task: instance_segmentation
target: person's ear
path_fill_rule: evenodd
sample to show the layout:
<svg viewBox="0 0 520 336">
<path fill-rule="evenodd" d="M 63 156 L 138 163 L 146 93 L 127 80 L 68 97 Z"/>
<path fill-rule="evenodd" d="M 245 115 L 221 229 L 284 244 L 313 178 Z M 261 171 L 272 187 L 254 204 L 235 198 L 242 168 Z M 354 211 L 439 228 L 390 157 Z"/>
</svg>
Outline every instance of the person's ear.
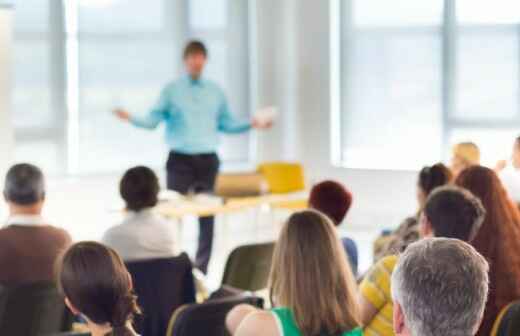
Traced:
<svg viewBox="0 0 520 336">
<path fill-rule="evenodd" d="M 132 276 L 131 276 L 130 272 L 127 271 L 127 274 L 129 286 L 131 291 L 134 289 L 133 280 Z"/>
<path fill-rule="evenodd" d="M 74 315 L 80 315 L 80 311 L 73 305 L 67 297 L 65 299 L 65 303 L 66 305 L 73 314 Z"/>
<path fill-rule="evenodd" d="M 405 327 L 405 321 L 403 312 L 401 307 L 398 302 L 394 302 L 393 317 L 393 325 L 394 331 L 396 335 L 404 335 Z"/>
<path fill-rule="evenodd" d="M 429 220 L 425 214 L 424 211 L 420 216 L 419 222 L 420 220 L 419 226 L 420 236 L 423 238 L 429 238 L 434 236 L 434 234 L 433 229 Z"/>
</svg>

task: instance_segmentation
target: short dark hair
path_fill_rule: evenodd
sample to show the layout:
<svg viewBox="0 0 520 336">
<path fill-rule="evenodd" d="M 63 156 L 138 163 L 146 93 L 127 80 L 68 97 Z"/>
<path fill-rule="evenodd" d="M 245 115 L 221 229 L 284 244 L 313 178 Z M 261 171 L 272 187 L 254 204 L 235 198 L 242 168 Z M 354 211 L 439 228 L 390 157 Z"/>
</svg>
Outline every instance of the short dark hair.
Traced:
<svg viewBox="0 0 520 336">
<path fill-rule="evenodd" d="M 205 56 L 203 57 L 208 57 L 208 51 L 204 43 L 199 40 L 190 40 L 185 47 L 183 54 L 184 59 L 185 58 L 190 55 L 195 54 L 201 54 Z"/>
<path fill-rule="evenodd" d="M 158 195 L 160 188 L 158 179 L 154 172 L 150 168 L 143 166 L 137 166 L 126 171 L 121 180 L 120 185 L 120 193 L 126 204 L 127 210 L 138 211 L 157 205 L 158 200 Z"/>
<path fill-rule="evenodd" d="M 352 194 L 347 188 L 340 183 L 335 181 L 328 180 L 317 184 L 313 187 L 310 193 L 309 202 L 310 207 L 321 212 L 330 218 L 336 226 L 342 223 L 352 203 Z"/>
<path fill-rule="evenodd" d="M 45 199 L 45 183 L 43 173 L 37 166 L 27 163 L 21 163 L 12 166 L 8 171 L 6 175 L 4 189 L 4 196 L 7 201 L 16 204 L 25 206 L 34 204 Z"/>
<path fill-rule="evenodd" d="M 432 192 L 425 203 L 424 214 L 428 220 L 433 230 L 436 237 L 453 238 L 469 242 L 474 238 L 483 222 L 486 214 L 486 211 L 479 199 L 466 189 L 454 186 L 444 186 L 436 189 Z"/>
<path fill-rule="evenodd" d="M 452 171 L 442 163 L 438 163 L 431 166 L 427 166 L 422 168 L 419 174 L 418 183 L 419 187 L 422 189 L 426 196 L 429 195 L 432 190 L 440 186 L 450 183 L 453 177 Z"/>
</svg>

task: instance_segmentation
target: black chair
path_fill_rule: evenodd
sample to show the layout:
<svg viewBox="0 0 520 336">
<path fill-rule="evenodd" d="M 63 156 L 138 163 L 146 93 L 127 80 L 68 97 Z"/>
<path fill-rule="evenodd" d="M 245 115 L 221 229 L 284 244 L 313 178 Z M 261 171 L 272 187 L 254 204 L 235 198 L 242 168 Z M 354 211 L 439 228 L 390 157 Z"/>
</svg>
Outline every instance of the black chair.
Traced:
<svg viewBox="0 0 520 336">
<path fill-rule="evenodd" d="M 274 243 L 263 243 L 240 246 L 233 250 L 227 260 L 221 286 L 230 286 L 234 288 L 249 291 L 257 291 L 266 288 L 269 276 L 274 247 Z"/>
<path fill-rule="evenodd" d="M 12 287 L 5 287 L 0 290 L 0 335 L 33 336 L 49 335 L 55 333 L 71 330 L 73 318 L 66 308 L 64 303 L 64 299 L 57 289 L 53 282 L 42 282 L 37 283 Z"/>
<path fill-rule="evenodd" d="M 137 317 L 134 324 L 137 332 L 143 336 L 151 336 L 164 335 L 166 331 L 169 319 L 173 312 L 182 305 L 195 302 L 195 286 L 192 271 L 192 265 L 188 255 L 184 253 L 177 257 L 130 262 L 125 263 L 133 279 L 134 289 L 138 297 L 138 303 L 143 311 L 142 315 Z"/>
<path fill-rule="evenodd" d="M 234 296 L 236 297 L 208 301 L 204 303 L 187 305 L 180 307 L 172 316 L 169 323 L 166 336 L 191 336 L 195 335 L 214 336 L 225 336 L 229 335 L 225 325 L 226 316 L 232 308 L 240 304 L 250 304 L 259 308 L 263 308 L 263 299 L 252 296 Z"/>
<path fill-rule="evenodd" d="M 504 308 L 499 315 L 495 323 L 492 331 L 490 336 L 516 336 L 520 335 L 520 301 L 515 301 Z"/>
</svg>

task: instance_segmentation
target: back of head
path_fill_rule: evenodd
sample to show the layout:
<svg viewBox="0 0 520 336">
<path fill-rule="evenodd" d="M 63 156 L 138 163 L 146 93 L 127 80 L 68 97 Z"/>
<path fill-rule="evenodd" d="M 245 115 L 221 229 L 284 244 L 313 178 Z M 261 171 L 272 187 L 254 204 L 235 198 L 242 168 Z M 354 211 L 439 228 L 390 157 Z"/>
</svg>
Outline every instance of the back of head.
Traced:
<svg viewBox="0 0 520 336">
<path fill-rule="evenodd" d="M 359 325 L 357 303 L 355 297 L 355 282 L 344 252 L 332 223 L 327 217 L 320 213 L 312 210 L 306 210 L 292 215 L 284 225 L 274 252 L 270 281 L 271 297 L 276 305 L 286 307 L 292 311 L 300 331 L 305 336 L 311 336 L 320 334 L 335 335 L 341 332 L 349 331 Z"/>
<path fill-rule="evenodd" d="M 484 220 L 486 213 L 481 201 L 467 190 L 454 186 L 444 186 L 435 189 L 430 195 L 426 201 L 424 209 L 424 213 L 430 224 L 436 237 L 453 238 L 465 241 L 470 241 L 475 237 L 481 226 Z"/>
<path fill-rule="evenodd" d="M 70 247 L 63 256 L 58 271 L 58 280 L 60 288 L 72 305 L 91 321 L 98 325 L 109 324 L 113 329 L 113 336 L 128 336 L 133 334 L 127 325 L 139 311 L 135 296 L 132 292 L 132 280 L 123 262 L 114 250 L 95 242 L 81 242 Z"/>
<path fill-rule="evenodd" d="M 25 163 L 13 165 L 7 172 L 5 180 L 4 192 L 4 196 L 7 201 L 20 206 L 28 206 L 34 204 L 43 200 L 45 196 L 45 185 L 43 173 L 39 168 L 31 164 Z"/>
<path fill-rule="evenodd" d="M 431 336 L 450 336 L 473 335 L 477 330 L 483 314 L 488 290 L 488 265 L 485 259 L 470 245 L 459 240 L 442 238 L 432 238 L 419 241 L 410 245 L 401 256 L 392 275 L 392 293 L 394 301 L 401 306 L 404 316 L 406 326 L 412 335 Z"/>
<path fill-rule="evenodd" d="M 451 170 L 441 163 L 438 163 L 432 166 L 427 166 L 422 169 L 419 174 L 418 183 L 425 196 L 429 195 L 432 190 L 440 186 L 446 185 L 452 181 L 453 176 Z"/>
<path fill-rule="evenodd" d="M 310 193 L 309 202 L 310 207 L 323 213 L 329 217 L 333 221 L 336 226 L 342 223 L 352 203 L 352 196 L 351 192 L 338 182 L 328 180 L 317 184 L 313 187 Z"/>
<path fill-rule="evenodd" d="M 127 210 L 138 211 L 157 205 L 158 200 L 158 195 L 160 188 L 158 179 L 154 172 L 150 168 L 142 166 L 137 166 L 126 171 L 121 180 L 120 185 L 120 193 L 126 204 Z"/>
<path fill-rule="evenodd" d="M 465 162 L 468 165 L 480 165 L 480 151 L 478 147 L 475 143 L 471 142 L 462 142 L 455 145 L 452 150 L 453 156 L 458 158 Z"/>
</svg>

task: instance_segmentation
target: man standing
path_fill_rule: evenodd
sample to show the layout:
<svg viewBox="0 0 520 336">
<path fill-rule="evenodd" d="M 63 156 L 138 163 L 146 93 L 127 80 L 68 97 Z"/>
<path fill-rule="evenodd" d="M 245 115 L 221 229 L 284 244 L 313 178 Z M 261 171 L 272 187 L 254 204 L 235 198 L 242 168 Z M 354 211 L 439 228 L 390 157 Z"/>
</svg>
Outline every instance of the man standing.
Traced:
<svg viewBox="0 0 520 336">
<path fill-rule="evenodd" d="M 154 130 L 163 120 L 166 124 L 166 140 L 170 149 L 167 165 L 167 187 L 183 194 L 190 192 L 209 192 L 213 190 L 220 163 L 216 153 L 218 144 L 218 133 L 242 133 L 254 128 L 270 128 L 270 123 L 261 123 L 254 119 L 250 121 L 241 121 L 234 118 L 230 111 L 226 97 L 222 89 L 215 82 L 205 79 L 202 75 L 207 59 L 208 53 L 203 43 L 199 41 L 190 41 L 185 48 L 183 56 L 187 75 L 170 83 L 162 90 L 158 102 L 145 117 L 137 117 L 122 109 L 115 109 L 116 115 L 121 119 L 129 122 L 135 126 Z M 200 217 L 199 222 L 199 239 L 195 265 L 206 274 L 211 252 L 213 239 L 214 217 Z"/>
</svg>

